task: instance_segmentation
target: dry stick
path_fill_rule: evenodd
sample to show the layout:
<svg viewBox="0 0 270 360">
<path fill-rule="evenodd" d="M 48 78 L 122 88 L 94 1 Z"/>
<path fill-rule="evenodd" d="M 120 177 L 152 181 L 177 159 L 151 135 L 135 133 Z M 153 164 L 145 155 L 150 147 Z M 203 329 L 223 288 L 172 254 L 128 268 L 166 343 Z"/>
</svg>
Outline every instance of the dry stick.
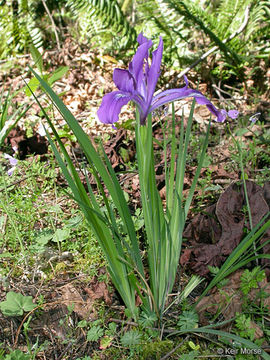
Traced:
<svg viewBox="0 0 270 360">
<path fill-rule="evenodd" d="M 234 101 L 238 100 L 239 101 L 245 101 L 245 99 L 243 98 L 236 98 L 232 96 L 231 95 L 230 93 L 222 89 L 216 85 L 214 84 L 212 84 L 212 87 L 217 90 L 221 93 L 223 93 L 229 96 L 230 97 L 226 97 L 226 100 L 230 100 Z"/>
<path fill-rule="evenodd" d="M 0 187 L 0 192 L 3 192 L 4 190 L 9 188 L 20 183 L 24 181 L 30 177 L 32 176 L 30 175 L 29 175 L 25 177 L 13 182 L 13 183 L 10 184 L 5 187 L 1 188 Z"/>
<path fill-rule="evenodd" d="M 249 17 L 250 5 L 246 7 L 245 14 L 245 15 L 243 23 L 241 25 L 238 30 L 237 30 L 226 39 L 225 38 L 222 42 L 225 44 L 229 41 L 230 41 L 235 37 L 241 33 L 246 27 L 248 23 Z M 198 59 L 192 64 L 184 70 L 178 75 L 177 76 L 178 79 L 187 73 L 193 68 L 207 57 L 212 53 L 218 49 L 219 48 L 217 45 L 213 47 L 205 53 Z"/>
<path fill-rule="evenodd" d="M 53 30 L 55 34 L 57 46 L 59 53 L 61 50 L 58 34 L 57 32 L 55 23 L 51 14 L 47 6 L 46 1 L 47 0 L 42 0 L 43 5 L 49 17 L 52 24 Z"/>
<path fill-rule="evenodd" d="M 14 339 L 13 349 L 15 349 L 17 345 L 18 339 L 23 325 L 29 316 L 34 313 L 37 309 L 48 306 L 66 303 L 82 303 L 82 301 L 61 300 L 60 300 L 52 302 L 50 302 L 42 304 L 37 306 L 25 315 L 18 328 L 16 332 L 15 341 Z"/>
<path fill-rule="evenodd" d="M 165 360 L 167 359 L 179 348 L 188 340 L 190 336 L 188 335 L 186 338 L 173 349 L 168 353 L 159 360 Z"/>
<path fill-rule="evenodd" d="M 57 360 L 61 360 L 65 355 L 70 348 L 74 345 L 73 341 L 70 341 L 62 352 L 57 358 Z M 77 343 L 82 339 L 84 338 L 84 334 L 83 334 L 78 338 L 76 340 Z"/>
<path fill-rule="evenodd" d="M 110 321 L 117 323 L 124 324 L 132 326 L 138 327 L 138 323 L 129 321 L 123 320 L 112 318 L 110 318 Z M 163 333 L 170 334 L 175 333 L 176 330 L 174 329 L 165 329 L 164 328 Z M 160 328 L 146 327 L 148 329 L 156 331 L 160 331 L 161 330 Z"/>
</svg>

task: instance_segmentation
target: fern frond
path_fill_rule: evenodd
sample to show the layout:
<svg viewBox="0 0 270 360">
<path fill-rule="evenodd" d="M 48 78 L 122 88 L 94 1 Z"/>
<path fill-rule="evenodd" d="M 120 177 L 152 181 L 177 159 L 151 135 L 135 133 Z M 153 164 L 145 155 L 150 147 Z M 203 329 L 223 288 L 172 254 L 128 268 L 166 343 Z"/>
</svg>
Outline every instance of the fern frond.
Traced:
<svg viewBox="0 0 270 360">
<path fill-rule="evenodd" d="M 228 59 L 233 61 L 235 64 L 240 63 L 240 60 L 237 54 L 226 44 L 222 42 L 223 38 L 218 37 L 215 31 L 215 27 L 210 26 L 206 22 L 202 20 L 205 16 L 205 14 L 200 7 L 196 6 L 192 3 L 183 1 L 169 0 L 161 0 L 168 4 L 168 6 L 180 15 L 185 16 L 185 19 L 189 21 L 192 26 L 196 25 L 207 35 L 208 35 L 212 42 L 216 44 Z"/>
<path fill-rule="evenodd" d="M 122 43 L 122 47 L 127 47 L 132 44 L 136 43 L 137 34 L 134 28 L 131 26 L 116 0 L 67 0 L 67 4 L 75 16 L 78 16 L 79 23 L 83 18 L 84 22 L 81 26 L 88 35 L 95 36 L 101 33 L 109 33 L 113 36 L 115 34 L 125 40 Z"/>
<path fill-rule="evenodd" d="M 43 42 L 42 32 L 34 17 L 32 2 L 34 0 L 17 0 L 17 2 L 6 2 L 0 9 L 0 41 L 1 43 L 0 56 L 4 57 L 13 52 L 24 52 L 32 42 L 37 48 L 41 46 Z"/>
</svg>

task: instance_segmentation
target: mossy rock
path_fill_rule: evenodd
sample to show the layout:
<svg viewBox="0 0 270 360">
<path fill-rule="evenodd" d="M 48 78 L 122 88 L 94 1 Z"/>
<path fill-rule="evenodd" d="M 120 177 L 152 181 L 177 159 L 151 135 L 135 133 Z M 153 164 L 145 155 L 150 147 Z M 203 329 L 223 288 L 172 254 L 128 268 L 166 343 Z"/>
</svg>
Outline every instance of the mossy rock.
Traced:
<svg viewBox="0 0 270 360">
<path fill-rule="evenodd" d="M 143 352 L 143 359 L 146 360 L 159 360 L 159 359 L 173 349 L 173 342 L 169 340 L 165 340 L 163 341 L 155 341 L 151 343 L 147 343 L 144 347 Z"/>
</svg>

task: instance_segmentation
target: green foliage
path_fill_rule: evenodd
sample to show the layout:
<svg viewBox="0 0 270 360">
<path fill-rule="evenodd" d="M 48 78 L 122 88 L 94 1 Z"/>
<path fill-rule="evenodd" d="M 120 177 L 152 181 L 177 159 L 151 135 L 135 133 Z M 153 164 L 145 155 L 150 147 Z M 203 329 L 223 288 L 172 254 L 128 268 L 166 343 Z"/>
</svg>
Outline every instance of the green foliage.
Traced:
<svg viewBox="0 0 270 360">
<path fill-rule="evenodd" d="M 262 182 L 262 186 L 269 176 L 270 154 L 268 143 L 270 145 L 270 131 L 263 125 L 265 124 L 257 120 L 256 125 L 257 128 L 254 132 L 254 124 L 250 123 L 249 119 L 243 117 L 240 121 L 241 127 L 234 131 L 234 136 L 232 135 L 232 131 L 228 128 L 230 133 L 233 137 L 234 141 L 234 147 L 237 151 L 232 148 L 230 149 L 232 154 L 231 156 L 233 161 L 235 162 L 235 169 L 238 169 L 242 159 L 244 169 L 245 168 L 250 168 L 255 173 L 251 175 L 256 177 L 256 169 L 259 168 L 266 173 L 265 179 L 261 173 L 258 179 L 258 183 Z M 242 136 L 246 134 L 247 132 L 251 133 L 252 137 L 249 142 L 244 142 L 240 140 Z M 241 151 L 238 151 L 239 145 Z"/>
<path fill-rule="evenodd" d="M 173 341 L 169 340 L 162 340 L 164 341 L 156 340 L 158 341 L 154 341 L 148 342 L 144 345 L 142 353 L 142 358 L 146 360 L 159 359 L 173 349 Z"/>
<path fill-rule="evenodd" d="M 0 276 L 4 276 L 8 273 L 12 276 L 20 276 L 22 269 L 21 263 L 26 259 L 39 268 L 42 276 L 51 275 L 51 268 L 52 264 L 56 266 L 62 261 L 62 265 L 71 259 L 73 254 L 77 254 L 73 257 L 72 265 L 75 271 L 86 271 L 90 277 L 96 274 L 97 268 L 105 264 L 100 248 L 83 218 L 79 213 L 75 203 L 66 196 L 60 187 L 56 187 L 57 179 L 56 165 L 54 159 L 49 156 L 41 161 L 39 156 L 20 162 L 11 178 L 5 172 L 1 172 L 0 183 L 1 192 L 0 197 L 0 212 L 5 215 L 0 216 L 0 229 L 5 229 L 4 233 L 0 238 L 0 247 L 4 250 L 0 255 Z M 58 229 L 69 231 L 70 235 L 65 240 L 58 242 L 55 233 Z M 51 194 L 57 197 L 57 201 L 51 202 Z M 16 186 L 17 181 L 23 181 L 23 186 Z M 51 265 L 47 261 L 53 258 Z M 30 271 L 27 275 L 33 277 Z M 53 237 L 57 242 L 52 241 Z"/>
<path fill-rule="evenodd" d="M 249 339 L 253 341 L 254 339 L 255 332 L 255 328 L 252 328 L 251 325 L 251 321 L 250 317 L 246 316 L 245 314 L 241 314 L 237 313 L 237 316 L 235 321 L 235 325 L 238 330 L 238 332 L 241 337 Z"/>
<path fill-rule="evenodd" d="M 61 66 L 55 70 L 50 74 L 46 73 L 44 67 L 42 56 L 42 55 L 36 47 L 32 44 L 30 46 L 30 53 L 35 65 L 38 69 L 43 79 L 51 86 L 57 81 L 63 77 L 68 72 L 69 68 L 68 66 Z M 38 89 L 40 85 L 39 81 L 34 77 L 32 77 L 27 84 L 23 89 L 28 97 Z"/>
<path fill-rule="evenodd" d="M 153 312 L 150 313 L 146 312 L 142 312 L 138 321 L 140 325 L 144 328 L 149 327 L 153 327 L 155 322 L 158 320 L 158 319 L 155 313 Z"/>
<path fill-rule="evenodd" d="M 28 105 L 29 104 L 24 104 L 18 107 L 16 105 L 14 102 L 14 95 L 18 92 L 11 94 L 11 86 L 7 93 L 4 97 L 4 85 L 0 96 L 0 147 L 3 146 L 5 140 L 9 134 L 12 129 L 15 128 L 19 121 L 27 112 L 31 108 L 32 104 Z M 22 90 L 20 88 L 19 92 Z"/>
<path fill-rule="evenodd" d="M 143 18 L 151 25 L 148 31 L 158 32 L 163 36 L 165 45 L 165 55 L 166 61 L 177 63 L 181 65 L 183 62 L 189 62 L 194 61 L 194 57 L 193 52 L 189 50 L 195 47 L 200 51 L 196 58 L 205 52 L 205 43 L 209 50 L 212 45 L 216 45 L 225 60 L 224 66 L 232 73 L 238 74 L 242 71 L 241 68 L 247 61 L 250 62 L 252 58 L 257 56 L 261 57 L 269 55 L 269 46 L 265 44 L 264 39 L 270 36 L 269 15 L 270 9 L 269 2 L 265 1 L 243 0 L 222 0 L 215 3 L 211 2 L 195 0 L 191 1 L 185 0 L 181 1 L 175 0 L 149 0 L 146 2 L 140 0 L 138 9 L 142 14 Z M 229 39 L 243 24 L 245 17 L 245 11 L 249 7 L 249 15 L 247 24 L 243 32 L 224 44 L 224 39 Z M 197 43 L 198 33 L 202 33 L 203 39 L 203 43 Z M 260 49 L 258 52 L 258 45 Z"/>
<path fill-rule="evenodd" d="M 269 229 L 270 223 L 270 219 L 265 223 L 263 222 L 267 220 L 267 215 L 256 225 L 252 229 L 232 252 L 211 281 L 200 296 L 197 301 L 198 302 L 215 286 L 223 280 L 229 275 L 238 269 L 244 266 L 254 260 L 261 258 L 270 258 L 270 254 L 266 254 L 260 255 L 261 254 L 256 254 L 256 250 L 253 245 L 259 241 L 261 235 L 264 234 L 267 229 Z M 258 251 L 262 246 L 258 246 L 257 249 Z"/>
<path fill-rule="evenodd" d="M 126 48 L 136 42 L 137 35 L 135 29 L 130 24 L 127 18 L 122 11 L 120 6 L 116 0 L 67 0 L 67 4 L 76 17 L 81 29 L 82 37 L 86 36 L 91 39 L 96 38 L 100 43 L 103 38 L 102 45 L 108 47 L 108 40 L 111 45 L 117 48 Z"/>
<path fill-rule="evenodd" d="M 208 266 L 210 272 L 213 276 L 213 277 L 219 273 L 220 269 L 217 267 L 212 266 Z M 227 284 L 229 280 L 228 279 L 224 279 L 222 280 L 216 285 L 218 289 L 222 289 L 222 287 L 223 287 Z"/>
<path fill-rule="evenodd" d="M 33 300 L 31 296 L 23 296 L 22 294 L 13 292 L 8 292 L 5 301 L 0 302 L 0 309 L 4 315 L 9 316 L 19 316 L 23 315 L 24 311 L 27 312 L 33 310 L 36 306 L 37 305 L 33 304 Z"/>
<path fill-rule="evenodd" d="M 100 339 L 103 336 L 104 332 L 103 328 L 99 325 L 95 325 L 97 326 L 92 326 L 88 332 L 87 333 L 87 340 L 90 341 L 96 341 Z"/>
<path fill-rule="evenodd" d="M 121 344 L 125 347 L 131 348 L 135 347 L 141 343 L 142 339 L 142 335 L 139 331 L 135 330 L 131 330 L 126 332 L 125 333 L 121 338 Z"/>
<path fill-rule="evenodd" d="M 17 350 L 12 351 L 3 358 L 3 360 L 30 360 L 31 358 L 31 356 L 24 353 L 20 350 L 17 349 Z"/>
<path fill-rule="evenodd" d="M 31 43 L 38 47 L 42 46 L 42 33 L 35 20 L 32 5 L 34 1 L 32 0 L 24 1 L 26 0 L 17 0 L 15 1 L 7 1 L 4 5 L 0 5 L 0 57 L 4 58 L 11 53 L 16 52 L 23 52 Z"/>
<path fill-rule="evenodd" d="M 183 311 L 183 313 L 179 316 L 179 320 L 177 324 L 178 328 L 181 330 L 190 329 L 197 327 L 198 327 L 198 320 L 199 322 L 198 314 L 194 311 Z"/>
<path fill-rule="evenodd" d="M 258 283 L 262 281 L 265 277 L 266 276 L 264 271 L 260 269 L 259 265 L 258 267 L 256 267 L 251 271 L 247 269 L 244 271 L 241 277 L 241 284 L 240 288 L 244 295 L 247 295 L 252 289 L 257 288 L 258 288 Z"/>
</svg>

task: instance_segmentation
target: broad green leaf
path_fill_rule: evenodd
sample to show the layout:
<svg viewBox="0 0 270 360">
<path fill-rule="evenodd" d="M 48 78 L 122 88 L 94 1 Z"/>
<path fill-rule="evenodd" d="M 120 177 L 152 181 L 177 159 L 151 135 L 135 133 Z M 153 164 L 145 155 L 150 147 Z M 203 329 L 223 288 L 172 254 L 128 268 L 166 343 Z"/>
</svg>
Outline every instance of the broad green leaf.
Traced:
<svg viewBox="0 0 270 360">
<path fill-rule="evenodd" d="M 11 353 L 6 355 L 4 359 L 5 360 L 30 360 L 31 358 L 31 356 L 22 352 L 22 351 L 17 349 L 17 350 L 12 351 Z"/>
<path fill-rule="evenodd" d="M 121 342 L 123 346 L 128 347 L 133 347 L 140 344 L 141 342 L 142 335 L 139 331 L 135 330 L 129 330 L 131 331 L 127 331 L 121 338 Z"/>
<path fill-rule="evenodd" d="M 36 236 L 36 241 L 38 244 L 45 245 L 53 238 L 54 234 L 52 230 L 50 229 L 46 229 L 39 231 Z"/>
<path fill-rule="evenodd" d="M 66 221 L 65 224 L 68 228 L 76 228 L 82 223 L 83 219 L 81 215 L 77 215 L 73 217 Z"/>
<path fill-rule="evenodd" d="M 8 292 L 5 301 L 0 302 L 0 309 L 4 315 L 9 316 L 18 316 L 23 315 L 24 310 L 26 312 L 33 310 L 36 306 L 37 305 L 33 304 L 33 300 L 31 296 L 23 296 L 22 294 L 13 292 Z"/>
<path fill-rule="evenodd" d="M 189 341 L 188 344 L 192 350 L 198 351 L 200 349 L 200 345 L 196 345 L 191 341 Z"/>
<path fill-rule="evenodd" d="M 193 311 L 182 311 L 184 312 L 180 315 L 179 320 L 177 324 L 181 331 L 189 328 L 197 328 L 199 319 L 197 314 Z"/>
<path fill-rule="evenodd" d="M 57 242 L 61 242 L 65 240 L 69 237 L 70 233 L 70 230 L 68 229 L 57 229 L 54 234 L 52 240 L 52 241 Z"/>
<path fill-rule="evenodd" d="M 54 70 L 53 74 L 48 77 L 48 81 L 49 85 L 51 85 L 55 82 L 60 79 L 66 74 L 69 69 L 69 67 L 67 66 L 61 66 L 63 67 L 59 67 L 55 72 Z"/>
<path fill-rule="evenodd" d="M 12 258 L 14 255 L 9 252 L 5 252 L 0 254 L 0 258 Z"/>
<path fill-rule="evenodd" d="M 28 85 L 29 86 L 25 88 L 25 93 L 29 98 L 32 94 L 30 90 L 28 87 L 32 88 L 31 89 L 33 93 L 37 90 L 37 89 L 39 86 L 40 85 L 38 80 L 34 77 L 28 82 Z"/>
</svg>

